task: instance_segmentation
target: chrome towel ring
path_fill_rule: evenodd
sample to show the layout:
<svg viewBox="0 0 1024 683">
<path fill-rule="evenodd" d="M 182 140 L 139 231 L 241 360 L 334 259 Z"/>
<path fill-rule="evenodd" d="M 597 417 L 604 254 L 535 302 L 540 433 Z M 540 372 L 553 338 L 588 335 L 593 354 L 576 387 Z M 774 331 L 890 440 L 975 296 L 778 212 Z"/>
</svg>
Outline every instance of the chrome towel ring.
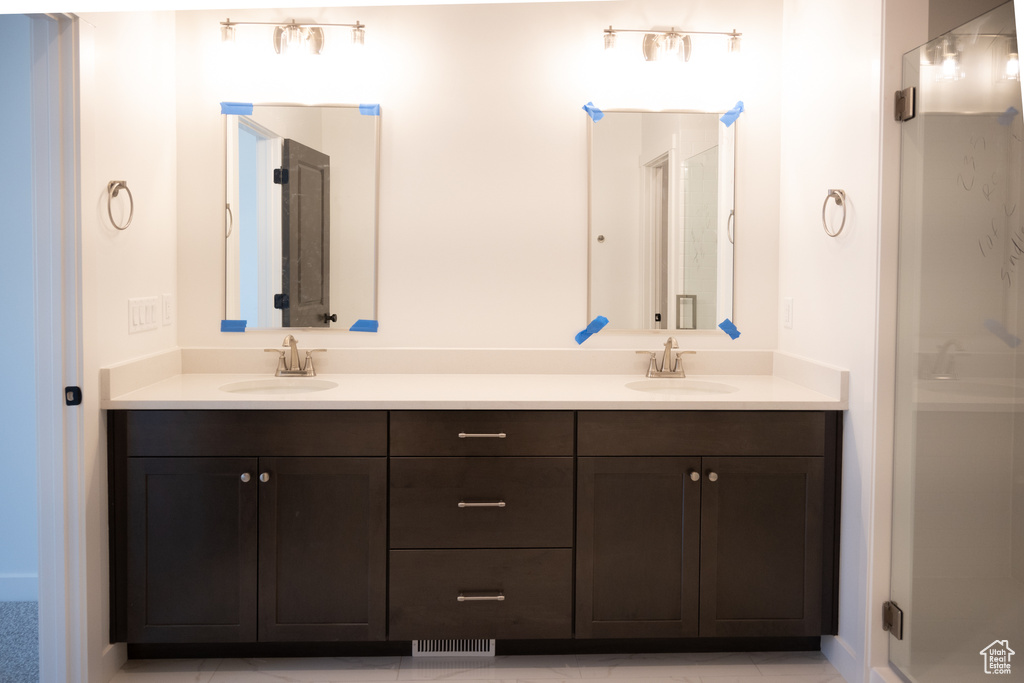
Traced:
<svg viewBox="0 0 1024 683">
<path fill-rule="evenodd" d="M 126 230 L 130 225 L 133 217 L 134 209 L 134 205 L 133 198 L 126 181 L 119 180 L 108 182 L 108 216 L 113 226 L 119 230 Z M 129 215 L 127 220 L 123 226 L 119 226 L 113 218 L 111 206 L 113 198 L 118 196 L 118 192 L 122 189 L 128 194 L 129 206 Z"/>
<path fill-rule="evenodd" d="M 845 191 L 841 189 L 829 189 L 822 208 L 822 221 L 825 232 L 831 237 L 837 237 L 843 230 L 847 216 L 846 195 Z M 837 206 L 842 209 L 842 218 L 841 223 L 838 229 L 834 231 L 830 230 L 829 226 L 826 220 L 825 213 L 829 199 L 834 199 Z"/>
</svg>

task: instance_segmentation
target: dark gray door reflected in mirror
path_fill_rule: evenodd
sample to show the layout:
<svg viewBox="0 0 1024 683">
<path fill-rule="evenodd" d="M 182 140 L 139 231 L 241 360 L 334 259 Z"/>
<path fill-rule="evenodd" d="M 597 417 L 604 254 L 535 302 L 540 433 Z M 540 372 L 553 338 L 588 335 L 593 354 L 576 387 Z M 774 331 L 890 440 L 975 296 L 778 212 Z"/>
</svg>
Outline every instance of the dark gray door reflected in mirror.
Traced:
<svg viewBox="0 0 1024 683">
<path fill-rule="evenodd" d="M 282 308 L 282 322 L 285 327 L 327 327 L 330 307 L 330 159 L 328 155 L 286 138 L 283 142 L 283 168 L 287 173 L 281 173 L 282 216 L 282 298 L 289 303 Z"/>
</svg>

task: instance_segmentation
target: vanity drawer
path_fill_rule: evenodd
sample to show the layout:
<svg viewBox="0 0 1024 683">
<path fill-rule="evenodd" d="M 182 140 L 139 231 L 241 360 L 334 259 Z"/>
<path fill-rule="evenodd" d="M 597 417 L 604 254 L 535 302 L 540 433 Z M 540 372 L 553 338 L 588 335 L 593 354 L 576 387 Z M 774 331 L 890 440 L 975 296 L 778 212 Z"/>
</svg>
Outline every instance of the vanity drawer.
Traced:
<svg viewBox="0 0 1024 683">
<path fill-rule="evenodd" d="M 390 481 L 390 536 L 392 548 L 499 548 L 522 547 L 571 547 L 573 539 L 573 459 L 569 457 L 404 457 L 392 459 Z"/>
<path fill-rule="evenodd" d="M 387 456 L 387 415 L 386 411 L 250 410 L 139 410 L 126 412 L 125 439 L 128 457 L 215 456 Z"/>
<path fill-rule="evenodd" d="M 570 549 L 494 550 L 394 550 L 390 552 L 389 611 L 389 639 L 394 640 L 437 639 L 504 639 L 571 638 L 572 592 L 572 554 Z"/>
<path fill-rule="evenodd" d="M 570 411 L 470 411 L 392 411 L 390 420 L 390 453 L 394 456 L 419 456 L 426 455 L 449 456 L 491 455 L 496 456 L 573 456 L 574 438 L 574 414 Z"/>
<path fill-rule="evenodd" d="M 726 455 L 749 456 L 781 455 L 786 456 L 824 456 L 829 444 L 836 445 L 837 413 L 818 411 L 681 411 L 582 411 L 578 413 L 578 455 L 583 456 L 621 456 L 636 455 L 657 456 Z"/>
</svg>

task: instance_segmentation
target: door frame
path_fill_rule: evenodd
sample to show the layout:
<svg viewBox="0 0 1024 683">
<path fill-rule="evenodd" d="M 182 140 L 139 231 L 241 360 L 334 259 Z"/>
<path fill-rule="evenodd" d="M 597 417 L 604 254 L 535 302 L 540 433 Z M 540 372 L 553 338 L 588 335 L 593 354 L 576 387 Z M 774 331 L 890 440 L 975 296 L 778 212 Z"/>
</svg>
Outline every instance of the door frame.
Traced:
<svg viewBox="0 0 1024 683">
<path fill-rule="evenodd" d="M 676 269 L 676 232 L 679 227 L 677 217 L 678 175 L 675 171 L 677 164 L 676 148 L 674 144 L 668 150 L 641 164 L 640 270 L 642 286 L 641 314 L 647 322 L 643 324 L 654 326 L 653 317 L 660 307 L 659 300 L 660 263 L 665 262 L 664 318 L 660 329 L 671 330 L 675 328 L 676 313 L 674 309 L 675 289 L 672 279 Z M 659 236 L 663 222 L 667 226 L 663 241 Z M 667 197 L 662 190 L 667 186 Z"/>
<path fill-rule="evenodd" d="M 69 15 L 29 15 L 33 58 L 31 77 L 33 120 L 31 133 L 32 157 L 35 318 L 39 548 L 39 637 L 40 681 L 85 681 L 88 674 L 86 635 L 85 479 L 81 457 L 84 435 L 82 408 L 64 405 L 64 386 L 80 386 L 83 362 L 82 333 L 79 167 L 79 60 L 80 36 L 77 18 Z"/>
<path fill-rule="evenodd" d="M 281 167 L 283 138 L 251 117 L 243 115 L 225 117 L 227 131 L 227 205 L 230 217 L 229 229 L 226 233 L 227 256 L 226 263 L 227 318 L 240 316 L 239 300 L 240 240 L 242 222 L 255 223 L 258 255 L 258 320 L 248 322 L 251 327 L 282 327 L 282 312 L 273 306 L 274 294 L 279 292 L 282 274 L 281 215 L 281 189 L 273 181 L 273 170 Z M 241 173 L 238 167 L 239 133 L 244 128 L 256 138 L 258 177 L 255 189 L 258 208 L 256 217 L 246 217 L 240 202 Z"/>
</svg>

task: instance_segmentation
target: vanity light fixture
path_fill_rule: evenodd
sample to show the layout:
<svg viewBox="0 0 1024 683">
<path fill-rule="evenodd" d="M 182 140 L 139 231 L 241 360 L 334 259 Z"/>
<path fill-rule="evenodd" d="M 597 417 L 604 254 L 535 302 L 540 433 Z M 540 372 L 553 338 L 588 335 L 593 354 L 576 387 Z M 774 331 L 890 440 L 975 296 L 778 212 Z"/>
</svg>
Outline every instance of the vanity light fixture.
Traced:
<svg viewBox="0 0 1024 683">
<path fill-rule="evenodd" d="M 1005 53 L 1002 60 L 1002 67 L 999 71 L 1002 80 L 1020 81 L 1020 63 L 1016 38 L 1011 37 L 1006 39 L 1006 44 Z"/>
<path fill-rule="evenodd" d="M 963 77 L 962 64 L 962 50 L 959 39 L 954 36 L 942 40 L 937 49 L 939 52 L 937 61 L 940 63 L 940 71 L 938 77 L 941 80 L 953 81 L 958 80 Z"/>
<path fill-rule="evenodd" d="M 236 27 L 243 25 L 265 25 L 274 26 L 273 45 L 276 54 L 292 54 L 298 52 L 306 52 L 317 55 L 322 53 L 326 41 L 324 27 L 344 27 L 351 28 L 351 40 L 353 45 L 363 45 L 365 41 L 365 26 L 358 21 L 353 24 L 343 23 L 326 23 L 318 24 L 290 21 L 284 25 L 273 22 L 232 22 L 228 19 L 221 23 L 221 38 L 224 43 L 231 43 L 235 42 Z"/>
<path fill-rule="evenodd" d="M 619 29 L 609 26 L 604 32 L 604 42 L 606 50 L 615 48 L 617 33 L 643 33 L 642 52 L 646 61 L 655 61 L 673 56 L 684 61 L 689 62 L 692 52 L 692 35 L 720 35 L 728 37 L 726 47 L 729 54 L 737 54 L 740 50 L 740 38 L 742 34 L 735 30 L 728 32 L 677 30 L 674 26 L 668 30 L 640 29 Z"/>
</svg>

